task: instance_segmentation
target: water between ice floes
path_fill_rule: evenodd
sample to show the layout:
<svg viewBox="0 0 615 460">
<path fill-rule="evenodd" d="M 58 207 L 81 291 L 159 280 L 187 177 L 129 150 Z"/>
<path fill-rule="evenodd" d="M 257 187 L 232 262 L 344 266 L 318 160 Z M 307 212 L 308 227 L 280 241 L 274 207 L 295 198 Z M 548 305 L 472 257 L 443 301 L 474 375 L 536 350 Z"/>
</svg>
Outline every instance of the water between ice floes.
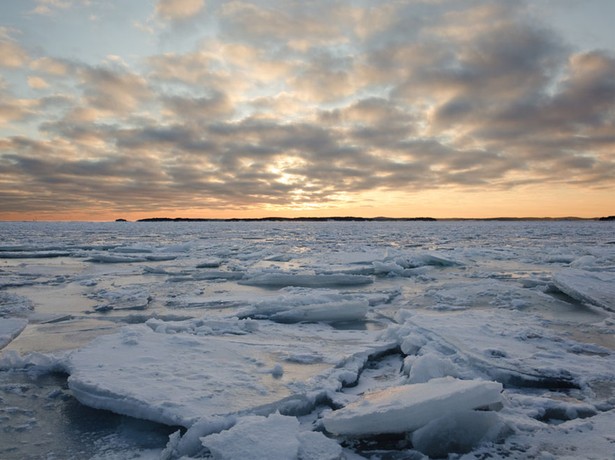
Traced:
<svg viewBox="0 0 615 460">
<path fill-rule="evenodd" d="M 33 352 L 60 353 L 85 347 L 97 336 L 114 333 L 124 326 L 144 323 L 154 318 L 163 325 L 198 318 L 225 321 L 235 317 L 287 323 L 325 321 L 338 331 L 383 331 L 400 321 L 400 310 L 439 316 L 438 322 L 457 321 L 461 312 L 476 312 L 506 312 L 525 312 L 529 330 L 596 345 L 598 354 L 614 350 L 610 311 L 597 307 L 573 285 L 567 293 L 553 286 L 553 274 L 563 270 L 611 274 L 615 273 L 615 235 L 612 224 L 601 222 L 439 222 L 256 222 L 72 223 L 0 223 L 0 321 L 4 318 L 26 318 L 29 324 L 21 331 L 0 327 L 0 344 L 6 344 L 3 351 L 21 357 Z M 0 458 L 78 458 L 124 452 L 159 453 L 174 428 L 89 408 L 77 402 L 66 385 L 66 375 L 46 374 L 33 379 L 16 366 L 0 369 Z M 324 307 L 346 309 L 347 314 L 325 311 Z M 580 347 L 579 356 L 592 353 L 593 349 Z M 430 328 L 432 323 L 423 319 L 422 327 Z M 292 360 L 284 364 L 292 372 Z"/>
</svg>

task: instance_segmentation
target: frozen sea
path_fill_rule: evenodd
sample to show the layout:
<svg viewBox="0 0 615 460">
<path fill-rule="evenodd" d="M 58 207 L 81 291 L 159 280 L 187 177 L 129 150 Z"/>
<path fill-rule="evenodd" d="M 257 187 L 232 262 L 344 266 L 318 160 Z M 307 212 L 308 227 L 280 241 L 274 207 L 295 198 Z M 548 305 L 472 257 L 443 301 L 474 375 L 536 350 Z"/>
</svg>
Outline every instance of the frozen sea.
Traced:
<svg viewBox="0 0 615 460">
<path fill-rule="evenodd" d="M 155 222 L 72 223 L 0 222 L 0 459 L 191 459 L 411 459 L 560 458 L 615 459 L 615 223 L 592 221 L 416 221 L 408 222 Z"/>
</svg>

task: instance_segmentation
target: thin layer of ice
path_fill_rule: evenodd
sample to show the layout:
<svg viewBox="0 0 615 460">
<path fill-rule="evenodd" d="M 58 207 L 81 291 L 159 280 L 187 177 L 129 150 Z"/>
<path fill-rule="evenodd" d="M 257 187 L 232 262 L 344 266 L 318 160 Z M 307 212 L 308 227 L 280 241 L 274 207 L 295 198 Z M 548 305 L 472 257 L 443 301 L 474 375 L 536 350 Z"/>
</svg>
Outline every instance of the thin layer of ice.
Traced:
<svg viewBox="0 0 615 460">
<path fill-rule="evenodd" d="M 560 291 L 577 300 L 591 304 L 615 313 L 615 274 L 606 272 L 596 272 L 583 270 L 567 269 L 555 273 L 553 277 L 553 283 Z"/>
<path fill-rule="evenodd" d="M 8 344 L 16 337 L 21 333 L 28 323 L 27 319 L 19 318 L 0 318 L 0 349 L 4 348 Z"/>
<path fill-rule="evenodd" d="M 432 380 L 426 383 L 403 385 L 371 393 L 344 407 L 325 416 L 323 422 L 327 431 L 340 435 L 355 436 L 411 432 L 444 415 L 487 406 L 501 402 L 502 385 L 498 382 L 471 380 L 463 380 L 447 377 Z"/>
</svg>

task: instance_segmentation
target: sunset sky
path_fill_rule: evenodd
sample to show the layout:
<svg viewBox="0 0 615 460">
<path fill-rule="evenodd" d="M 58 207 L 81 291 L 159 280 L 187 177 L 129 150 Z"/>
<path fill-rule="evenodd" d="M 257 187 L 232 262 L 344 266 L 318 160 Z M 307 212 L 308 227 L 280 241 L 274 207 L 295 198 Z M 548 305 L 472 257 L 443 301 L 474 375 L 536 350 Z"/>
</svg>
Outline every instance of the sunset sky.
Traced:
<svg viewBox="0 0 615 460">
<path fill-rule="evenodd" d="M 208 0 L 22 0 L 0 2 L 0 220 L 105 220 L 150 217 L 378 216 L 485 217 L 505 216 L 596 217 L 615 214 L 615 7 L 614 0 L 410 0 L 404 1 L 332 0 L 230 1 Z"/>
</svg>

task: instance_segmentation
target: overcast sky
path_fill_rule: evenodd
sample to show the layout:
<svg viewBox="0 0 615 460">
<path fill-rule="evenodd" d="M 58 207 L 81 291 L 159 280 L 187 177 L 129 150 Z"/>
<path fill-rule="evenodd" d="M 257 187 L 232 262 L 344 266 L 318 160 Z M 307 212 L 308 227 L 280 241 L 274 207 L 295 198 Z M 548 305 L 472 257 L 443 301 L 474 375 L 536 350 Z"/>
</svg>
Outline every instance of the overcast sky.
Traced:
<svg viewBox="0 0 615 460">
<path fill-rule="evenodd" d="M 58 219 L 101 220 L 157 216 L 216 217 L 326 215 L 467 217 L 504 216 L 599 216 L 615 214 L 615 36 L 611 23 L 615 15 L 614 0 L 410 0 L 406 1 L 332 0 L 233 1 L 201 0 L 24 0 L 0 2 L 0 220 Z"/>
</svg>

